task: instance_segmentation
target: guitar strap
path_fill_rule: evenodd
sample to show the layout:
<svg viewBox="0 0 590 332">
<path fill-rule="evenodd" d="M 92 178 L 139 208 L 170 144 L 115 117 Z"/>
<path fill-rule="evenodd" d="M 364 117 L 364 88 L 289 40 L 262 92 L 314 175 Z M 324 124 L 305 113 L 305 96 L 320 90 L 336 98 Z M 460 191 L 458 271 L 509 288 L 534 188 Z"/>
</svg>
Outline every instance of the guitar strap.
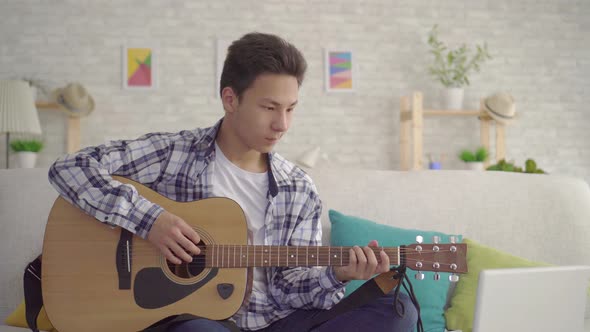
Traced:
<svg viewBox="0 0 590 332">
<path fill-rule="evenodd" d="M 41 285 L 41 254 L 36 259 L 27 265 L 24 272 L 23 280 L 25 303 L 25 312 L 27 324 L 32 331 L 39 332 L 37 325 L 37 318 L 43 305 Z"/>
</svg>

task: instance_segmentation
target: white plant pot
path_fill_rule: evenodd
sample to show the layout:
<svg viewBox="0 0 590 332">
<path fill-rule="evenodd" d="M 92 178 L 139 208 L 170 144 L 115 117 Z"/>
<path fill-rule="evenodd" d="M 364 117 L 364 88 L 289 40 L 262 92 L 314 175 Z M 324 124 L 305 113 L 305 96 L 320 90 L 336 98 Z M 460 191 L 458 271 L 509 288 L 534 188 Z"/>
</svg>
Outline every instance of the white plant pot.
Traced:
<svg viewBox="0 0 590 332">
<path fill-rule="evenodd" d="M 467 165 L 467 169 L 471 170 L 480 171 L 484 171 L 484 163 L 482 162 L 467 162 L 466 165 Z"/>
<path fill-rule="evenodd" d="M 463 108 L 464 90 L 463 88 L 446 88 L 443 93 L 444 109 L 453 110 L 460 110 Z"/>
<path fill-rule="evenodd" d="M 17 154 L 16 152 L 18 164 L 22 168 L 34 168 L 36 163 L 37 153 L 33 152 L 18 152 Z"/>
</svg>

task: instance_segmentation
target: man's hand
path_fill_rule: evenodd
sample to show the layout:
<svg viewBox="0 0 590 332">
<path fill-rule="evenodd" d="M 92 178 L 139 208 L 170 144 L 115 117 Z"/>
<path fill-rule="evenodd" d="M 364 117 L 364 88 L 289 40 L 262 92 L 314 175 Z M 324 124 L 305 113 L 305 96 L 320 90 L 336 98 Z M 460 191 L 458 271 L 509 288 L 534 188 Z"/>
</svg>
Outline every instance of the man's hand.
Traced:
<svg viewBox="0 0 590 332">
<path fill-rule="evenodd" d="M 196 231 L 181 218 L 166 211 L 163 211 L 153 224 L 148 234 L 147 239 L 159 249 L 169 261 L 175 264 L 182 264 L 181 259 L 187 262 L 191 262 L 192 258 L 190 254 L 199 255 L 200 249 L 195 245 L 200 242 L 200 238 Z"/>
<path fill-rule="evenodd" d="M 350 257 L 348 266 L 340 266 L 334 267 L 337 279 L 341 281 L 356 280 L 367 280 L 376 274 L 389 271 L 390 265 L 389 257 L 384 251 L 380 251 L 380 261 L 379 263 L 373 251 L 370 247 L 378 247 L 378 242 L 372 239 L 366 247 L 362 248 L 355 246 L 351 248 L 349 253 Z"/>
</svg>

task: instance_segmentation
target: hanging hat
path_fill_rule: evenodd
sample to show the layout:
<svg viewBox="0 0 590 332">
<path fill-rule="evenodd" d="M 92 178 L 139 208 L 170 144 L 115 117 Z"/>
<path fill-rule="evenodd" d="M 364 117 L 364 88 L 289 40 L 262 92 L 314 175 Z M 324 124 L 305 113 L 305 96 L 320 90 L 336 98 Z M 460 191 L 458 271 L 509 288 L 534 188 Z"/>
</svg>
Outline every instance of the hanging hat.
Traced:
<svg viewBox="0 0 590 332">
<path fill-rule="evenodd" d="M 71 116 L 81 117 L 87 115 L 93 111 L 95 106 L 94 100 L 80 83 L 70 83 L 64 88 L 56 89 L 54 93 L 55 99 L 58 105 L 59 109 Z"/>
<path fill-rule="evenodd" d="M 484 99 L 484 108 L 491 117 L 498 122 L 503 124 L 507 124 L 515 118 L 515 107 L 514 100 L 513 96 L 505 92 L 500 92 L 495 94 Z"/>
</svg>

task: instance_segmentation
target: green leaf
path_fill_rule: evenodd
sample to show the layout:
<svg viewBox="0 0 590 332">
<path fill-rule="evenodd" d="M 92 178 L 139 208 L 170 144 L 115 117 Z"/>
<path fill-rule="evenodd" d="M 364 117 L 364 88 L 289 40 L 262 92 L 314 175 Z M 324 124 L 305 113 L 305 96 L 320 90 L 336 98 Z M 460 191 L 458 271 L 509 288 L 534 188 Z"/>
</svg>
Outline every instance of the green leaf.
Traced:
<svg viewBox="0 0 590 332">
<path fill-rule="evenodd" d="M 486 160 L 488 156 L 488 151 L 483 147 L 478 148 L 475 155 L 476 160 L 482 162 Z"/>
<path fill-rule="evenodd" d="M 459 157 L 462 161 L 467 162 L 474 162 L 476 161 L 476 157 L 475 156 L 471 151 L 465 150 L 460 153 Z"/>
<path fill-rule="evenodd" d="M 43 148 L 43 144 L 41 141 L 35 140 L 15 140 L 10 143 L 11 148 L 16 152 L 38 152 Z"/>
</svg>

